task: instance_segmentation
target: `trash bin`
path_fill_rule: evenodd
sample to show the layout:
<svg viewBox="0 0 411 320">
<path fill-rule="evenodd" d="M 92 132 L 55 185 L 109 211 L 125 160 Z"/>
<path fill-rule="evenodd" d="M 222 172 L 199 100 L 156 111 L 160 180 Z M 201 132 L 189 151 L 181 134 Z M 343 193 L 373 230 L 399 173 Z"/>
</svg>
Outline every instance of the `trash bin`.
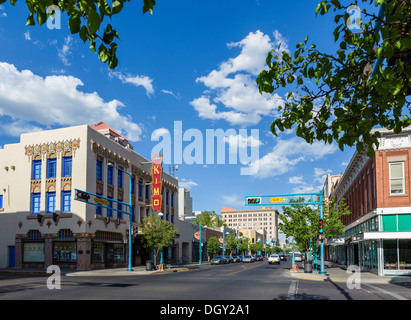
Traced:
<svg viewBox="0 0 411 320">
<path fill-rule="evenodd" d="M 151 260 L 146 260 L 146 271 L 151 271 L 153 268 L 153 261 Z"/>
<path fill-rule="evenodd" d="M 305 261 L 304 264 L 304 273 L 312 273 L 312 261 Z"/>
</svg>

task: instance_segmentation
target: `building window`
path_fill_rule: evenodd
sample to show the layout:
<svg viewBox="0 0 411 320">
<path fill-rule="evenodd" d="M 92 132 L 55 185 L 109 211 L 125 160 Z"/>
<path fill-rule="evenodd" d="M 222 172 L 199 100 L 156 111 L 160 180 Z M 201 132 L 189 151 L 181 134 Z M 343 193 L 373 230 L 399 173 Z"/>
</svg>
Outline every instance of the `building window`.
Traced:
<svg viewBox="0 0 411 320">
<path fill-rule="evenodd" d="M 403 194 L 405 193 L 404 186 L 404 162 L 393 162 L 389 164 L 390 166 L 390 194 Z"/>
<path fill-rule="evenodd" d="M 112 211 L 111 209 L 107 209 L 107 217 L 112 217 Z M 112 208 L 112 201 L 108 200 L 108 205 L 106 205 L 110 208 Z"/>
<path fill-rule="evenodd" d="M 0 209 L 3 209 L 3 195 L 0 195 Z"/>
<path fill-rule="evenodd" d="M 32 179 L 35 180 L 40 180 L 41 178 L 41 160 L 34 160 L 33 163 L 33 168 L 32 166 L 33 172 Z"/>
<path fill-rule="evenodd" d="M 135 178 L 131 178 L 131 194 L 135 194 Z"/>
<path fill-rule="evenodd" d="M 120 210 L 120 211 L 117 211 L 117 217 L 118 219 L 122 219 L 122 212 L 119 212 L 122 211 L 122 204 L 118 203 L 117 204 L 117 209 Z"/>
<path fill-rule="evenodd" d="M 171 195 L 171 206 L 173 209 L 174 205 L 174 192 L 172 192 Z"/>
<path fill-rule="evenodd" d="M 56 193 L 54 192 L 47 192 L 47 213 L 55 213 L 56 211 Z"/>
<path fill-rule="evenodd" d="M 72 157 L 70 156 L 68 157 L 63 157 L 63 171 L 62 176 L 65 177 L 71 177 L 72 175 Z"/>
<path fill-rule="evenodd" d="M 102 161 L 98 160 L 97 159 L 96 166 L 96 180 L 98 180 L 102 181 L 102 169 L 103 165 Z"/>
<path fill-rule="evenodd" d="M 32 197 L 31 202 L 32 212 L 33 214 L 37 214 L 40 213 L 40 193 L 32 193 Z"/>
<path fill-rule="evenodd" d="M 118 170 L 118 188 L 123 188 L 123 176 L 122 171 Z"/>
<path fill-rule="evenodd" d="M 138 182 L 138 195 L 139 197 L 143 197 L 143 183 L 140 179 Z"/>
<path fill-rule="evenodd" d="M 56 178 L 56 158 L 50 158 L 52 159 L 47 159 L 47 178 Z"/>
<path fill-rule="evenodd" d="M 107 184 L 113 185 L 113 167 L 109 166 L 107 168 Z"/>
<path fill-rule="evenodd" d="M 62 212 L 71 212 L 71 191 L 63 191 L 62 194 Z"/>
</svg>

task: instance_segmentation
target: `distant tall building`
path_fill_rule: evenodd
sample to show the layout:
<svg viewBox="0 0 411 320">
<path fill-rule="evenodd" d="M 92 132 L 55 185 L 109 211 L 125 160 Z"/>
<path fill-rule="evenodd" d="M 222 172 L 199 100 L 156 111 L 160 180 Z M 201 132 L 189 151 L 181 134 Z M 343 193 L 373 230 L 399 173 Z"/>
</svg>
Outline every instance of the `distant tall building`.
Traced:
<svg viewBox="0 0 411 320">
<path fill-rule="evenodd" d="M 335 175 L 327 174 L 323 187 L 323 194 L 324 198 L 329 198 L 331 194 L 334 190 L 336 186 L 339 182 L 340 181 L 343 174 L 337 174 Z"/>
<path fill-rule="evenodd" d="M 255 230 L 261 234 L 266 234 L 267 238 L 266 240 L 270 240 L 278 245 L 278 211 L 269 207 L 261 207 L 261 209 L 247 210 L 237 210 L 230 208 L 222 207 L 221 212 L 222 218 L 229 228 L 241 230 Z"/>
<path fill-rule="evenodd" d="M 178 218 L 181 220 L 185 220 L 185 217 L 192 216 L 193 216 L 192 205 L 192 198 L 189 191 L 183 188 L 178 188 Z"/>
</svg>

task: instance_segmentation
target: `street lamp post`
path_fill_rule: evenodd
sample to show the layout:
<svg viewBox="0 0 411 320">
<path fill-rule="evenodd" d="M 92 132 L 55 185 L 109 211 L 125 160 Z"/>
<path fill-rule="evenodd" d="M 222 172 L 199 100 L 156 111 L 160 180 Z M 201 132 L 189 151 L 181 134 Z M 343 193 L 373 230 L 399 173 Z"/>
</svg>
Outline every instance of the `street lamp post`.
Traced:
<svg viewBox="0 0 411 320">
<path fill-rule="evenodd" d="M 125 204 L 129 207 L 129 260 L 128 267 L 127 271 L 133 271 L 132 266 L 132 238 L 131 234 L 132 228 L 132 174 L 125 171 L 117 167 L 111 163 L 108 163 L 108 166 L 113 167 L 129 175 L 129 204 Z"/>
<path fill-rule="evenodd" d="M 201 220 L 199 223 L 199 263 L 201 266 L 202 262 L 202 229 Z M 184 219 L 189 221 L 192 220 L 196 220 L 196 218 L 194 217 L 187 217 Z M 204 228 L 207 228 L 207 226 L 204 226 Z"/>
</svg>

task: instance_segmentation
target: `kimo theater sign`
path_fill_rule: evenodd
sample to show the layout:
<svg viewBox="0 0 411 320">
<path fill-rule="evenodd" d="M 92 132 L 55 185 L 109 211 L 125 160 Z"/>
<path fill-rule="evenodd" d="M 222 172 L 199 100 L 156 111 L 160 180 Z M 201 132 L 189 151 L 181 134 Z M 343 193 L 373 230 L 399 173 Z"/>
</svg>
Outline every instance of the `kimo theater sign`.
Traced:
<svg viewBox="0 0 411 320">
<path fill-rule="evenodd" d="M 152 204 L 153 212 L 156 211 L 161 211 L 162 201 L 161 191 L 162 183 L 161 185 L 162 169 L 162 155 L 158 154 L 154 154 L 152 158 L 152 176 L 153 180 L 152 181 Z"/>
</svg>

